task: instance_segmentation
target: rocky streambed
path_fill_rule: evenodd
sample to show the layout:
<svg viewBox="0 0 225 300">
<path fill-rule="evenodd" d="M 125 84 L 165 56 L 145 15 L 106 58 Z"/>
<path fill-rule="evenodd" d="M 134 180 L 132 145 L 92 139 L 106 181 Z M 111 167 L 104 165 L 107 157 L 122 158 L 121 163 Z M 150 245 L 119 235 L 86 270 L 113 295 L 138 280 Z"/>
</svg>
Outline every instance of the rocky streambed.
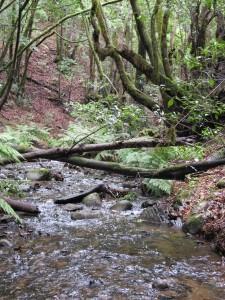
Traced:
<svg viewBox="0 0 225 300">
<path fill-rule="evenodd" d="M 1 239 L 7 239 L 9 243 L 4 245 L 0 248 L 0 299 L 178 299 L 203 299 L 208 300 L 225 298 L 225 270 L 220 257 L 213 253 L 209 246 L 184 234 L 179 227 L 168 225 L 159 210 L 155 208 L 155 199 L 149 199 L 138 195 L 132 202 L 132 207 L 128 201 L 118 204 L 118 200 L 105 194 L 102 199 L 97 195 L 87 198 L 84 203 L 61 205 L 55 205 L 53 200 L 83 192 L 101 183 L 107 184 L 117 189 L 129 186 L 130 190 L 135 186 L 135 181 L 130 181 L 118 176 L 109 176 L 103 173 L 87 172 L 80 169 L 71 169 L 60 163 L 52 162 L 42 162 L 9 166 L 1 170 L 2 178 L 15 178 L 19 180 L 25 180 L 20 187 L 24 194 L 24 199 L 39 206 L 41 213 L 37 216 L 24 216 L 24 224 L 21 228 L 12 223 L 0 224 L 1 233 Z M 49 181 L 26 181 L 27 173 L 33 169 L 41 167 L 49 168 L 54 175 L 54 179 Z"/>
</svg>

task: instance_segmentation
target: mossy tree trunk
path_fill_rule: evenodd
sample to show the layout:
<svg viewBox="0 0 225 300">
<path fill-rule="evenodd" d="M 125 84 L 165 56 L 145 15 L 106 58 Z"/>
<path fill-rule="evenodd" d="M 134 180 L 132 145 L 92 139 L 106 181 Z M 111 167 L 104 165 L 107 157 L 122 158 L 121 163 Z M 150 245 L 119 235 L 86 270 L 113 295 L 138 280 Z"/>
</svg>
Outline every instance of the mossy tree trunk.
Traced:
<svg viewBox="0 0 225 300">
<path fill-rule="evenodd" d="M 111 57 L 116 65 L 121 80 L 125 90 L 136 101 L 152 110 L 157 110 L 161 105 L 163 109 L 168 109 L 168 101 L 173 97 L 177 97 L 182 94 L 179 89 L 173 81 L 171 67 L 169 63 L 167 45 L 167 31 L 169 19 L 169 9 L 166 10 L 162 19 L 162 25 L 157 24 L 157 14 L 162 8 L 162 1 L 156 0 L 151 17 L 150 24 L 150 34 L 146 26 L 146 25 L 141 16 L 141 10 L 136 0 L 130 0 L 132 10 L 136 23 L 137 37 L 139 41 L 139 54 L 130 49 L 125 45 L 121 47 L 116 46 L 111 39 L 108 32 L 106 19 L 101 5 L 99 0 L 92 0 L 92 5 L 91 20 L 94 31 L 93 38 L 96 52 L 101 60 Z M 162 95 L 164 99 L 164 103 L 155 103 L 153 99 L 147 94 L 142 91 L 138 85 L 133 82 L 131 74 L 127 74 L 124 64 L 124 59 L 130 63 L 137 71 L 138 76 L 145 75 L 148 80 L 160 87 Z M 157 40 L 157 35 L 156 28 L 161 30 L 160 34 L 161 40 Z M 101 36 L 106 44 L 102 47 Z"/>
</svg>

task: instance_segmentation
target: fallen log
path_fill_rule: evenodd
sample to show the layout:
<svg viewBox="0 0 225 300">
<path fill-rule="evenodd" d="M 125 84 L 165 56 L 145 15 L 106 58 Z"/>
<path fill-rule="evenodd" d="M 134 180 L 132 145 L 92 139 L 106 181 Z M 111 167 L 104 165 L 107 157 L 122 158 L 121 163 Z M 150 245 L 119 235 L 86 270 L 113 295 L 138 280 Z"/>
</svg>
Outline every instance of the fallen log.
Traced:
<svg viewBox="0 0 225 300">
<path fill-rule="evenodd" d="M 185 145 L 193 143 L 193 139 L 182 138 L 178 138 L 175 143 L 176 144 L 171 144 L 171 142 L 160 139 L 134 139 L 123 141 L 118 141 L 110 143 L 94 144 L 79 144 L 72 148 L 56 148 L 31 151 L 23 154 L 23 158 L 19 158 L 23 161 L 31 161 L 35 159 L 41 159 L 39 158 L 48 159 L 56 159 L 62 157 L 67 157 L 74 154 L 80 154 L 90 152 L 98 152 L 108 150 L 115 150 L 129 148 L 139 148 L 144 147 L 146 148 L 161 147 Z M 7 160 L 1 160 L 0 165 L 5 165 L 10 163 L 13 161 Z"/>
<path fill-rule="evenodd" d="M 157 179 L 180 180 L 185 180 L 186 175 L 206 171 L 209 169 L 214 168 L 218 166 L 225 165 L 225 159 L 207 161 L 193 162 L 184 164 L 180 164 L 159 170 L 141 168 L 135 167 L 131 167 L 119 164 L 120 163 L 105 162 L 89 159 L 84 158 L 76 156 L 71 156 L 73 157 L 57 159 L 59 161 L 70 163 L 70 164 L 83 167 L 101 170 L 133 177 L 139 177 Z"/>
<path fill-rule="evenodd" d="M 13 200 L 8 198 L 4 198 L 4 199 L 14 210 L 19 211 L 25 212 L 27 213 L 36 214 L 40 213 L 40 211 L 38 207 L 34 205 L 23 201 L 24 202 L 17 200 Z"/>
<path fill-rule="evenodd" d="M 65 197 L 61 199 L 57 199 L 53 202 L 56 204 L 64 204 L 73 203 L 77 203 L 81 202 L 83 198 L 90 194 L 94 193 L 95 192 L 105 192 L 106 190 L 106 188 L 104 184 L 100 184 L 85 192 L 79 194 L 68 196 L 70 197 Z"/>
<path fill-rule="evenodd" d="M 100 193 L 107 193 L 114 197 L 114 198 L 118 197 L 123 196 L 130 192 L 130 190 L 128 189 L 116 189 L 104 184 L 100 184 L 92 188 L 85 192 L 83 192 L 79 194 L 73 195 L 59 199 L 57 199 L 53 202 L 56 204 L 60 204 L 77 203 L 81 202 L 84 197 L 95 192 Z"/>
<path fill-rule="evenodd" d="M 57 148 L 46 150 L 42 150 L 26 153 L 22 156 L 24 161 L 31 161 L 40 158 L 55 160 L 69 163 L 78 166 L 111 172 L 128 176 L 160 179 L 179 180 L 184 180 L 186 175 L 206 171 L 209 169 L 214 168 L 221 165 L 225 165 L 225 159 L 195 162 L 180 164 L 159 170 L 131 167 L 122 165 L 118 163 L 106 162 L 99 161 L 91 159 L 87 159 L 77 156 L 71 156 L 72 154 L 77 153 L 89 152 L 98 150 L 99 151 L 113 149 L 131 148 L 142 147 L 151 147 L 156 146 L 155 140 L 134 141 L 130 140 L 131 141 L 121 141 L 113 143 L 77 145 L 72 149 L 67 149 Z M 2 160 L 0 164 L 5 165 L 13 161 L 6 160 Z M 163 146 L 167 144 L 159 144 Z"/>
</svg>

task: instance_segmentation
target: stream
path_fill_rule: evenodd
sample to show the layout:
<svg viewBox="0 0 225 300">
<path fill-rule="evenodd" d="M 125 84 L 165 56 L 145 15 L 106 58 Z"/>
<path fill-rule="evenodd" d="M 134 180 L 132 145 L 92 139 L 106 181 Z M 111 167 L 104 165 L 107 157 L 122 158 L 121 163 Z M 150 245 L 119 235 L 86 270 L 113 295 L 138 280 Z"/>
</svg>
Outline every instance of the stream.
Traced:
<svg viewBox="0 0 225 300">
<path fill-rule="evenodd" d="M 221 258 L 211 250 L 208 244 L 185 235 L 178 226 L 158 225 L 142 220 L 139 216 L 142 210 L 141 203 L 148 198 L 140 196 L 133 204 L 133 210 L 124 212 L 114 212 L 109 209 L 117 200 L 111 199 L 103 199 L 100 215 L 97 219 L 71 220 L 70 213 L 61 206 L 53 204 L 54 199 L 84 191 L 102 182 L 115 187 L 123 187 L 124 181 L 128 182 L 126 178 L 118 176 L 110 176 L 101 172 L 85 171 L 78 168 L 71 169 L 60 162 L 43 162 L 39 163 L 27 163 L 2 168 L 1 175 L 22 180 L 26 178 L 26 171 L 31 168 L 43 166 L 62 173 L 65 181 L 51 181 L 33 185 L 32 189 L 25 192 L 25 199 L 39 205 L 41 212 L 38 217 L 23 217 L 25 225 L 30 234 L 27 238 L 23 230 L 11 240 L 13 247 L 7 248 L 0 248 L 0 300 L 29 299 L 41 300 L 52 299 L 113 299 L 117 300 L 128 299 L 153 299 L 167 300 L 172 299 L 189 300 L 225 300 L 225 267 L 221 262 Z M 1 234 L 10 229 L 9 225 L 0 227 Z"/>
</svg>

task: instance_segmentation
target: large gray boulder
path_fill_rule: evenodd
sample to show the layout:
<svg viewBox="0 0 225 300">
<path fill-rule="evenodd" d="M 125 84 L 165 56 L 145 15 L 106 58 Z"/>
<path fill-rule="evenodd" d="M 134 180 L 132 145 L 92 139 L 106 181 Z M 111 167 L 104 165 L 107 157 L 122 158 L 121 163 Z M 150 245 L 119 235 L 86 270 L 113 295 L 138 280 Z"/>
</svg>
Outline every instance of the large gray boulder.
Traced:
<svg viewBox="0 0 225 300">
<path fill-rule="evenodd" d="M 101 217 L 101 213 L 97 211 L 87 210 L 82 210 L 80 211 L 76 211 L 71 213 L 71 219 L 74 220 L 79 220 L 92 219 L 96 219 L 100 217 Z"/>
</svg>

